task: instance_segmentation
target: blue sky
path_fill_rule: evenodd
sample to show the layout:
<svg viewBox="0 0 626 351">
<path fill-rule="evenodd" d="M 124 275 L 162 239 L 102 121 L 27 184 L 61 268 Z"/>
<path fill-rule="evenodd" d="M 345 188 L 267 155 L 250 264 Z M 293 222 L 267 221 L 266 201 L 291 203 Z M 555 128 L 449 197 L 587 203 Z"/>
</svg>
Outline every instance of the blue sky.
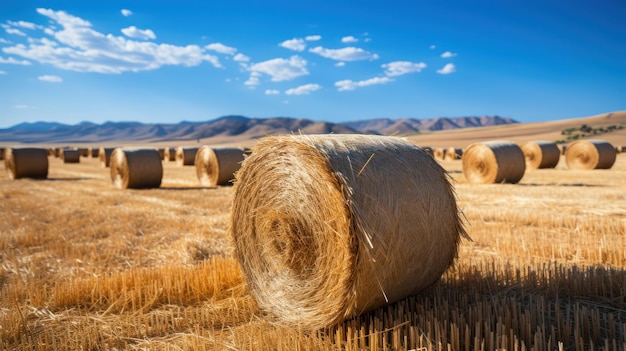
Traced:
<svg viewBox="0 0 626 351">
<path fill-rule="evenodd" d="M 151 123 L 175 123 L 183 120 L 202 121 L 233 114 L 254 117 L 283 116 L 335 122 L 383 117 L 395 118 L 408 117 L 420 118 L 499 115 L 527 122 L 570 118 L 626 109 L 626 2 L 620 0 L 578 1 L 418 1 L 248 1 L 62 1 L 1 0 L 0 5 L 0 129 L 23 122 L 52 121 L 74 124 L 81 122 L 136 121 Z"/>
</svg>

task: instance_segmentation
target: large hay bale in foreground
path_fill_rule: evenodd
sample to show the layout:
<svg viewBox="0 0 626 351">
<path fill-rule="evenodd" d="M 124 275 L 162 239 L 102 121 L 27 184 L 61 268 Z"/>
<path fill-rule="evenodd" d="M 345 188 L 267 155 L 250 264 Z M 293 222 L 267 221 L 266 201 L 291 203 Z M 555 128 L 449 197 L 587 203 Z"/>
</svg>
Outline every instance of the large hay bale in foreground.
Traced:
<svg viewBox="0 0 626 351">
<path fill-rule="evenodd" d="M 203 186 L 230 185 L 235 173 L 239 169 L 244 158 L 245 149 L 239 148 L 212 148 L 206 145 L 199 148 L 196 154 L 195 163 L 196 171 L 198 179 Z"/>
<path fill-rule="evenodd" d="M 520 147 L 524 155 L 527 169 L 532 169 L 555 168 L 560 159 L 561 152 L 556 143 L 545 141 L 524 142 Z"/>
<path fill-rule="evenodd" d="M 196 154 L 199 148 L 195 147 L 178 147 L 176 150 L 176 161 L 178 166 L 183 166 L 194 165 Z"/>
<path fill-rule="evenodd" d="M 117 148 L 112 152 L 110 163 L 111 179 L 114 185 L 121 189 L 132 188 L 136 189 L 143 188 L 158 188 L 161 184 L 163 173 L 163 167 L 161 158 L 157 149 L 133 149 Z"/>
<path fill-rule="evenodd" d="M 47 178 L 49 165 L 47 151 L 45 148 L 6 148 L 4 157 L 5 167 L 8 173 L 9 179 L 29 178 L 42 179 Z"/>
<path fill-rule="evenodd" d="M 446 149 L 444 154 L 443 159 L 447 161 L 451 161 L 459 159 L 461 159 L 463 154 L 463 148 L 458 148 L 450 147 Z"/>
<path fill-rule="evenodd" d="M 116 148 L 110 148 L 100 147 L 98 154 L 100 166 L 103 168 L 106 168 L 110 166 L 110 161 L 111 155 L 115 149 Z"/>
<path fill-rule="evenodd" d="M 617 153 L 613 145 L 605 141 L 599 140 L 580 140 L 570 144 L 565 153 L 565 159 L 569 168 L 574 169 L 586 170 L 597 169 L 608 169 L 612 167 L 616 159 Z"/>
<path fill-rule="evenodd" d="M 322 328 L 417 293 L 438 280 L 455 258 L 460 238 L 465 235 L 449 177 L 439 164 L 415 145 L 401 138 L 365 135 L 335 135 L 297 136 L 267 137 L 259 141 L 236 174 L 230 229 L 235 245 L 235 251 L 249 286 L 260 307 L 278 322 L 307 329 Z"/>
<path fill-rule="evenodd" d="M 62 149 L 60 153 L 60 159 L 65 163 L 79 163 L 80 161 L 80 157 L 81 155 L 79 150 L 75 149 Z"/>
<path fill-rule="evenodd" d="M 520 181 L 524 174 L 526 167 L 524 155 L 521 149 L 517 144 L 507 141 L 489 141 L 470 144 L 465 150 L 462 159 L 462 166 L 465 177 L 470 183 L 516 183 Z"/>
</svg>

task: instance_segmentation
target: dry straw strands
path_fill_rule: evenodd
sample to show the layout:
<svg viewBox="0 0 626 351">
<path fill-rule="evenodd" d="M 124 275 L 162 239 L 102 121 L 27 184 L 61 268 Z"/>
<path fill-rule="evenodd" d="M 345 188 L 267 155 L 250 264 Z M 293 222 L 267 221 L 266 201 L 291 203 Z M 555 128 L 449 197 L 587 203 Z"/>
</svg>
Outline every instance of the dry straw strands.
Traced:
<svg viewBox="0 0 626 351">
<path fill-rule="evenodd" d="M 48 161 L 47 150 L 44 148 L 7 148 L 5 152 L 4 163 L 5 161 L 5 168 L 7 171 L 10 179 L 29 178 L 47 178 L 48 172 Z"/>
<path fill-rule="evenodd" d="M 565 159 L 569 168 L 574 169 L 588 170 L 595 169 L 608 169 L 612 167 L 616 159 L 616 150 L 610 143 L 600 140 L 580 140 L 570 144 L 565 153 Z"/>
<path fill-rule="evenodd" d="M 321 328 L 416 293 L 436 281 L 454 260 L 461 236 L 465 235 L 453 191 L 446 173 L 439 164 L 414 144 L 396 137 L 361 135 L 291 136 L 267 137 L 259 141 L 236 174 L 235 191 L 230 227 L 236 253 L 247 281 L 260 307 L 279 322 L 307 329 Z"/>
<path fill-rule="evenodd" d="M 111 155 L 115 148 L 110 148 L 100 147 L 98 154 L 100 166 L 103 168 L 105 168 L 109 167 Z"/>
<path fill-rule="evenodd" d="M 132 149 L 116 148 L 111 155 L 110 167 L 111 171 L 111 178 L 114 185 L 120 189 L 133 188 L 158 188 L 161 184 L 163 173 L 163 165 L 158 150 L 154 149 Z"/>
<path fill-rule="evenodd" d="M 202 185 L 206 186 L 229 185 L 234 178 L 234 174 L 240 167 L 241 163 L 244 159 L 244 149 L 240 148 L 212 148 L 206 145 L 199 148 L 196 154 L 195 163 L 196 171 L 198 179 Z"/>
<path fill-rule="evenodd" d="M 80 157 L 81 155 L 79 150 L 75 149 L 62 149 L 60 152 L 60 159 L 65 163 L 79 163 L 80 161 Z"/>
<path fill-rule="evenodd" d="M 465 177 L 470 183 L 516 183 L 520 181 L 524 174 L 526 168 L 526 164 L 523 152 L 517 144 L 507 141 L 489 141 L 485 142 L 473 143 L 466 148 L 462 159 L 462 166 Z"/>
<path fill-rule="evenodd" d="M 545 141 L 526 142 L 520 146 L 526 161 L 526 169 L 532 169 L 555 168 L 560 159 L 561 152 L 556 143 Z"/>
<path fill-rule="evenodd" d="M 193 147 L 182 147 L 182 146 L 177 148 L 175 154 L 177 165 L 181 166 L 194 165 L 196 154 L 199 148 Z"/>
<path fill-rule="evenodd" d="M 445 150 L 444 156 L 444 160 L 449 161 L 460 159 L 462 158 L 463 152 L 463 148 L 458 148 L 450 147 Z"/>
</svg>

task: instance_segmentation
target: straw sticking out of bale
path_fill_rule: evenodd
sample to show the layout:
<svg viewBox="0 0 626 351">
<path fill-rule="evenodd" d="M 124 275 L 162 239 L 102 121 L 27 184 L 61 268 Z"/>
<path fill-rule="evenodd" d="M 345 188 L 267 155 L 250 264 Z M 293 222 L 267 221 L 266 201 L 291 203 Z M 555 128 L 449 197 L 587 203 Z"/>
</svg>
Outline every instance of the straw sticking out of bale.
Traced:
<svg viewBox="0 0 626 351">
<path fill-rule="evenodd" d="M 586 170 L 597 169 L 608 169 L 612 167 L 616 159 L 616 152 L 614 146 L 607 142 L 600 140 L 580 140 L 570 144 L 567 149 L 565 155 L 566 162 L 569 168 L 574 169 Z"/>
<path fill-rule="evenodd" d="M 48 161 L 47 150 L 44 148 L 7 148 L 5 152 L 5 168 L 7 171 L 10 179 L 29 178 L 47 178 L 48 172 Z"/>
<path fill-rule="evenodd" d="M 106 168 L 110 166 L 110 161 L 111 155 L 115 148 L 108 148 L 100 147 L 98 154 L 100 166 L 103 168 Z"/>
<path fill-rule="evenodd" d="M 79 150 L 75 149 L 62 149 L 60 153 L 60 155 L 61 161 L 62 159 L 64 163 L 79 163 L 80 161 L 80 157 L 81 155 Z"/>
<path fill-rule="evenodd" d="M 451 161 L 454 160 L 461 159 L 463 152 L 463 148 L 458 148 L 450 147 L 445 150 L 444 158 L 443 159 L 447 161 Z"/>
<path fill-rule="evenodd" d="M 524 155 L 527 169 L 532 169 L 555 168 L 559 161 L 561 152 L 556 143 L 545 141 L 537 141 L 533 142 L 528 142 L 521 145 L 521 149 Z"/>
<path fill-rule="evenodd" d="M 518 144 L 506 141 L 488 141 L 490 142 L 473 143 L 466 148 L 462 160 L 462 164 L 463 172 L 469 183 L 516 183 L 520 181 L 524 174 L 526 167 L 524 155 Z"/>
<path fill-rule="evenodd" d="M 196 154 L 199 148 L 193 147 L 178 147 L 175 154 L 177 165 L 181 166 L 194 165 Z"/>
<path fill-rule="evenodd" d="M 195 163 L 196 171 L 198 179 L 202 185 L 206 186 L 229 185 L 234 178 L 234 174 L 240 167 L 241 163 L 244 159 L 244 149 L 238 148 L 212 148 L 206 145 L 199 148 L 196 154 Z"/>
<path fill-rule="evenodd" d="M 110 162 L 111 176 L 112 181 L 115 186 L 121 189 L 132 188 L 136 189 L 143 188 L 158 188 L 161 184 L 163 173 L 163 168 L 159 152 L 155 149 L 130 149 L 118 148 L 113 151 Z"/>
<path fill-rule="evenodd" d="M 447 175 L 438 163 L 415 145 L 396 137 L 361 135 L 328 135 L 300 136 L 268 137 L 259 141 L 236 174 L 230 229 L 245 277 L 260 307 L 278 322 L 308 329 L 321 328 L 414 294 L 435 282 L 453 261 L 460 239 L 465 233 L 458 212 L 454 193 Z"/>
</svg>

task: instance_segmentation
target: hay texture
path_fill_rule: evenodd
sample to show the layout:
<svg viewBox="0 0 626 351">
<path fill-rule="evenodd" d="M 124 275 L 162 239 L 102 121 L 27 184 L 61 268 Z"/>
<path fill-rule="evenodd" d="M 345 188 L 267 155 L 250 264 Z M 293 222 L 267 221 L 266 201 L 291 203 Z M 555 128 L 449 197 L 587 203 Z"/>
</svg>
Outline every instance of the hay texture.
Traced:
<svg viewBox="0 0 626 351">
<path fill-rule="evenodd" d="M 60 153 L 60 159 L 65 163 L 79 163 L 80 161 L 80 157 L 81 155 L 79 150 L 75 149 L 62 149 Z"/>
<path fill-rule="evenodd" d="M 439 279 L 455 258 L 460 238 L 465 234 L 448 176 L 439 164 L 414 144 L 396 137 L 361 135 L 292 136 L 267 137 L 259 141 L 236 174 L 233 207 L 229 229 L 234 240 L 236 256 L 242 267 L 246 280 L 261 309 L 279 323 L 310 329 L 322 328 L 417 293 Z"/>
<path fill-rule="evenodd" d="M 115 149 L 116 148 L 110 148 L 100 147 L 98 154 L 100 166 L 103 168 L 106 168 L 110 166 L 110 161 L 111 155 Z"/>
<path fill-rule="evenodd" d="M 524 155 L 527 169 L 532 169 L 555 168 L 560 159 L 561 152 L 556 143 L 545 141 L 535 141 L 522 144 L 520 147 Z"/>
<path fill-rule="evenodd" d="M 486 142 L 473 143 L 466 148 L 462 160 L 462 167 L 464 175 L 468 182 L 473 183 L 518 183 L 525 173 L 526 165 L 524 155 L 521 149 L 517 144 L 507 141 L 488 141 Z"/>
<path fill-rule="evenodd" d="M 206 145 L 199 148 L 196 154 L 195 163 L 196 171 L 198 179 L 203 186 L 207 186 L 230 185 L 236 171 L 238 171 L 244 158 L 245 149 L 239 148 L 212 148 Z"/>
<path fill-rule="evenodd" d="M 7 148 L 4 156 L 5 168 L 7 171 L 10 179 L 29 178 L 42 179 L 47 178 L 49 165 L 47 151 L 45 148 Z"/>
<path fill-rule="evenodd" d="M 194 165 L 196 154 L 199 148 L 193 147 L 178 147 L 175 154 L 176 160 L 178 166 L 187 166 Z"/>
<path fill-rule="evenodd" d="M 445 150 L 444 156 L 444 160 L 448 161 L 457 160 L 462 158 L 463 150 L 462 148 L 458 148 L 450 147 Z"/>
<path fill-rule="evenodd" d="M 569 144 L 565 154 L 566 163 L 570 169 L 586 170 L 597 169 L 610 169 L 615 162 L 617 153 L 613 145 L 605 141 L 599 140 L 580 140 Z"/>
<path fill-rule="evenodd" d="M 157 149 L 132 149 L 116 148 L 111 155 L 110 167 L 111 179 L 114 185 L 121 189 L 134 188 L 132 189 L 149 188 L 158 188 L 161 184 L 163 173 L 163 169 L 162 160 Z"/>
</svg>

